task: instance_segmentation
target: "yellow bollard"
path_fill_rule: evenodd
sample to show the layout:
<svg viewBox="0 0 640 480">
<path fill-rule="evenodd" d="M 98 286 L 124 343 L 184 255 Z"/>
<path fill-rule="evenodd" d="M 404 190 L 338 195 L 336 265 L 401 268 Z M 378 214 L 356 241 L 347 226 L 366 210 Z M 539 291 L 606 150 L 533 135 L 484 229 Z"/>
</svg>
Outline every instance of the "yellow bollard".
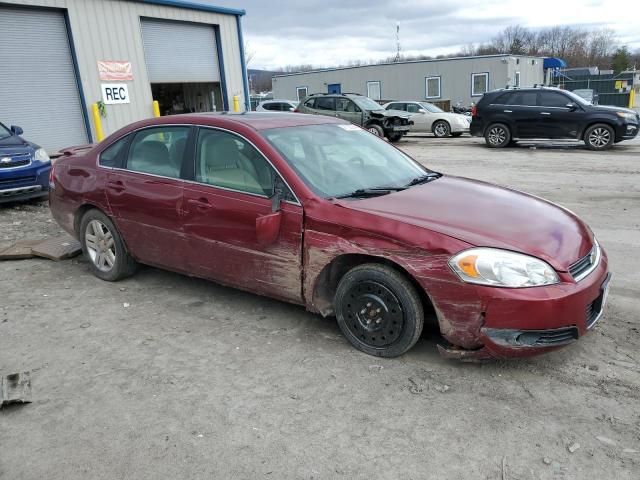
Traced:
<svg viewBox="0 0 640 480">
<path fill-rule="evenodd" d="M 94 123 L 96 134 L 96 138 L 98 142 L 102 141 L 104 139 L 104 135 L 102 127 L 99 109 L 97 103 L 92 104 L 92 111 Z"/>
<path fill-rule="evenodd" d="M 633 108 L 635 105 L 635 90 L 633 87 L 630 91 L 629 100 L 629 108 Z"/>
<path fill-rule="evenodd" d="M 240 110 L 239 97 L 238 95 L 234 95 L 233 98 L 233 111 L 235 112 L 239 112 Z"/>
<path fill-rule="evenodd" d="M 153 111 L 154 117 L 159 117 L 161 116 L 160 111 L 159 102 L 154 100 L 153 103 Z"/>
</svg>

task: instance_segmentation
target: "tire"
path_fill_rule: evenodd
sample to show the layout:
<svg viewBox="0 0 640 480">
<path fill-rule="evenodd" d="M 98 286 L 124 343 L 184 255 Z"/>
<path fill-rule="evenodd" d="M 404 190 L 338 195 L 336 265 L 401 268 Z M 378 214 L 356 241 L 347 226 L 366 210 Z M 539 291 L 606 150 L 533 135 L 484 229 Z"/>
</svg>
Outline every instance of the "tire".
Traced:
<svg viewBox="0 0 640 480">
<path fill-rule="evenodd" d="M 445 121 L 439 120 L 441 121 L 436 121 L 433 125 L 432 130 L 434 135 L 438 138 L 443 138 L 449 136 L 451 132 L 450 125 Z"/>
<path fill-rule="evenodd" d="M 399 141 L 402 137 L 403 136 L 402 133 L 398 133 L 394 134 L 391 134 L 387 136 L 387 137 L 391 143 L 394 143 Z"/>
<path fill-rule="evenodd" d="M 491 148 L 503 148 L 510 144 L 511 138 L 511 133 L 508 127 L 504 124 L 496 123 L 497 124 L 492 124 L 486 129 L 485 136 L 485 140 L 487 145 Z"/>
<path fill-rule="evenodd" d="M 371 124 L 366 127 L 366 130 L 375 135 L 379 137 L 384 137 L 384 132 L 383 128 L 379 125 L 375 124 Z"/>
<path fill-rule="evenodd" d="M 414 287 L 404 275 L 387 266 L 376 264 L 363 264 L 348 271 L 339 282 L 334 300 L 334 307 L 339 327 L 344 335 L 354 347 L 368 354 L 383 357 L 395 357 L 403 354 L 413 347 L 422 333 L 424 321 L 424 312 L 420 297 Z"/>
<path fill-rule="evenodd" d="M 464 133 L 460 132 L 452 132 L 451 135 L 451 137 L 459 137 Z"/>
<path fill-rule="evenodd" d="M 599 151 L 610 149 L 615 144 L 615 133 L 612 127 L 606 124 L 595 124 L 586 129 L 583 139 L 585 144 L 590 150 Z"/>
<path fill-rule="evenodd" d="M 86 212 L 81 220 L 79 235 L 82 250 L 89 263 L 92 273 L 99 278 L 106 281 L 118 281 L 131 275 L 135 272 L 137 265 L 127 251 L 120 235 L 112 221 L 101 211 L 93 209 Z"/>
</svg>

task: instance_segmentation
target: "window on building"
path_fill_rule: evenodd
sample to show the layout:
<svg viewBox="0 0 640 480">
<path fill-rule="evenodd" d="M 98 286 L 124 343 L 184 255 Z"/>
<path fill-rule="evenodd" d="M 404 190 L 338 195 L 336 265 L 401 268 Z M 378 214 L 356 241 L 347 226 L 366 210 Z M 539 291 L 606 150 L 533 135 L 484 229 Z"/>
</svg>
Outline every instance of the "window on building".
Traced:
<svg viewBox="0 0 640 480">
<path fill-rule="evenodd" d="M 381 85 L 380 81 L 368 81 L 367 84 L 367 96 L 372 99 L 375 100 L 381 100 Z"/>
<path fill-rule="evenodd" d="M 263 156 L 252 145 L 242 138 L 233 134 L 223 131 L 203 128 L 199 131 L 196 154 L 196 181 L 211 185 L 248 193 L 270 196 L 273 190 L 275 171 Z"/>
<path fill-rule="evenodd" d="M 425 86 L 426 90 L 425 97 L 428 98 L 440 98 L 441 94 L 441 77 L 437 76 L 432 77 L 427 77 L 425 80 Z"/>
<path fill-rule="evenodd" d="M 520 87 L 520 73 L 518 70 L 516 73 L 515 71 L 514 86 L 516 87 Z"/>
<path fill-rule="evenodd" d="M 304 87 L 297 87 L 296 92 L 297 90 L 297 97 L 298 101 L 300 101 L 304 99 L 308 94 L 308 89 L 305 85 Z"/>
<path fill-rule="evenodd" d="M 489 73 L 472 73 L 472 96 L 481 96 L 488 91 Z"/>
<path fill-rule="evenodd" d="M 142 130 L 136 134 L 130 147 L 127 162 L 127 169 L 134 171 L 173 178 L 179 178 L 185 148 L 190 127 L 172 127 L 158 127 Z"/>
</svg>

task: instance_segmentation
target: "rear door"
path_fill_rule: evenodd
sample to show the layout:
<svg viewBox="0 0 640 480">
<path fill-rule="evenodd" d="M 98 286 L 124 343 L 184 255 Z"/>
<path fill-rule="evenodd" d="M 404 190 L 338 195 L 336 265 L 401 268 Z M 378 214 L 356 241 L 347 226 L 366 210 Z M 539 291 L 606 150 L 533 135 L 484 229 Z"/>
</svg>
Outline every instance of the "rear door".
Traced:
<svg viewBox="0 0 640 480">
<path fill-rule="evenodd" d="M 185 203 L 184 232 L 188 241 L 188 257 L 191 271 L 207 278 L 257 293 L 295 302 L 302 302 L 301 280 L 302 230 L 303 212 L 301 206 L 290 192 L 281 206 L 282 215 L 279 233 L 275 241 L 266 244 L 259 242 L 256 225 L 257 220 L 272 213 L 272 197 L 277 172 L 267 159 L 247 139 L 227 131 L 204 127 L 199 129 L 195 148 L 193 181 L 186 184 L 184 192 Z"/>
<path fill-rule="evenodd" d="M 314 113 L 325 115 L 334 116 L 336 115 L 336 98 L 328 96 L 320 96 L 315 99 L 315 106 Z"/>
<path fill-rule="evenodd" d="M 572 109 L 566 105 L 575 103 L 570 98 L 559 92 L 549 91 L 540 91 L 538 95 L 539 112 L 541 117 L 541 129 L 545 138 L 574 138 L 578 136 L 579 121 L 582 111 L 580 107 Z"/>
<path fill-rule="evenodd" d="M 360 108 L 350 99 L 345 97 L 346 98 L 336 98 L 336 116 L 340 118 L 348 121 L 359 126 L 363 125 L 362 124 L 362 112 Z"/>
<path fill-rule="evenodd" d="M 108 172 L 106 189 L 108 202 L 114 215 L 114 220 L 125 241 L 128 248 L 135 258 L 144 263 L 181 271 L 186 271 L 186 245 L 182 230 L 183 181 L 181 175 L 184 154 L 191 128 L 187 126 L 164 126 L 143 129 L 134 134 L 120 168 L 114 168 Z"/>
<path fill-rule="evenodd" d="M 510 118 L 515 127 L 512 133 L 513 137 L 526 138 L 530 138 L 540 136 L 540 129 L 541 117 L 537 103 L 537 91 L 517 91 L 511 92 L 505 100 L 502 109 L 502 113 L 508 118 Z"/>
</svg>

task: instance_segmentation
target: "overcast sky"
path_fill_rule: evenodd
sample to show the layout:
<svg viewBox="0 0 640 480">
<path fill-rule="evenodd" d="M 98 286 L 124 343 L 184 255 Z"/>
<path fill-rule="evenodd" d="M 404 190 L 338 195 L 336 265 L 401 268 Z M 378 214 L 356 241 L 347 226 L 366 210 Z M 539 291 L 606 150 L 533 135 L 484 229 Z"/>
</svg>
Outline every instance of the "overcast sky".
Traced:
<svg viewBox="0 0 640 480">
<path fill-rule="evenodd" d="M 640 6 L 637 0 L 489 0 L 478 1 L 460 0 L 241 0 L 195 0 L 199 2 L 244 9 L 247 13 L 243 20 L 245 41 L 253 56 L 248 68 L 272 68 L 295 64 L 312 64 L 318 66 L 332 66 L 354 60 L 376 60 L 394 55 L 396 47 L 395 36 L 396 23 L 400 24 L 400 40 L 402 53 L 410 55 L 419 54 L 433 55 L 454 53 L 470 43 L 486 42 L 507 26 L 519 24 L 527 27 L 536 28 L 564 24 L 593 28 L 608 27 L 615 31 L 621 43 L 629 45 L 633 50 L 640 49 Z"/>
</svg>

